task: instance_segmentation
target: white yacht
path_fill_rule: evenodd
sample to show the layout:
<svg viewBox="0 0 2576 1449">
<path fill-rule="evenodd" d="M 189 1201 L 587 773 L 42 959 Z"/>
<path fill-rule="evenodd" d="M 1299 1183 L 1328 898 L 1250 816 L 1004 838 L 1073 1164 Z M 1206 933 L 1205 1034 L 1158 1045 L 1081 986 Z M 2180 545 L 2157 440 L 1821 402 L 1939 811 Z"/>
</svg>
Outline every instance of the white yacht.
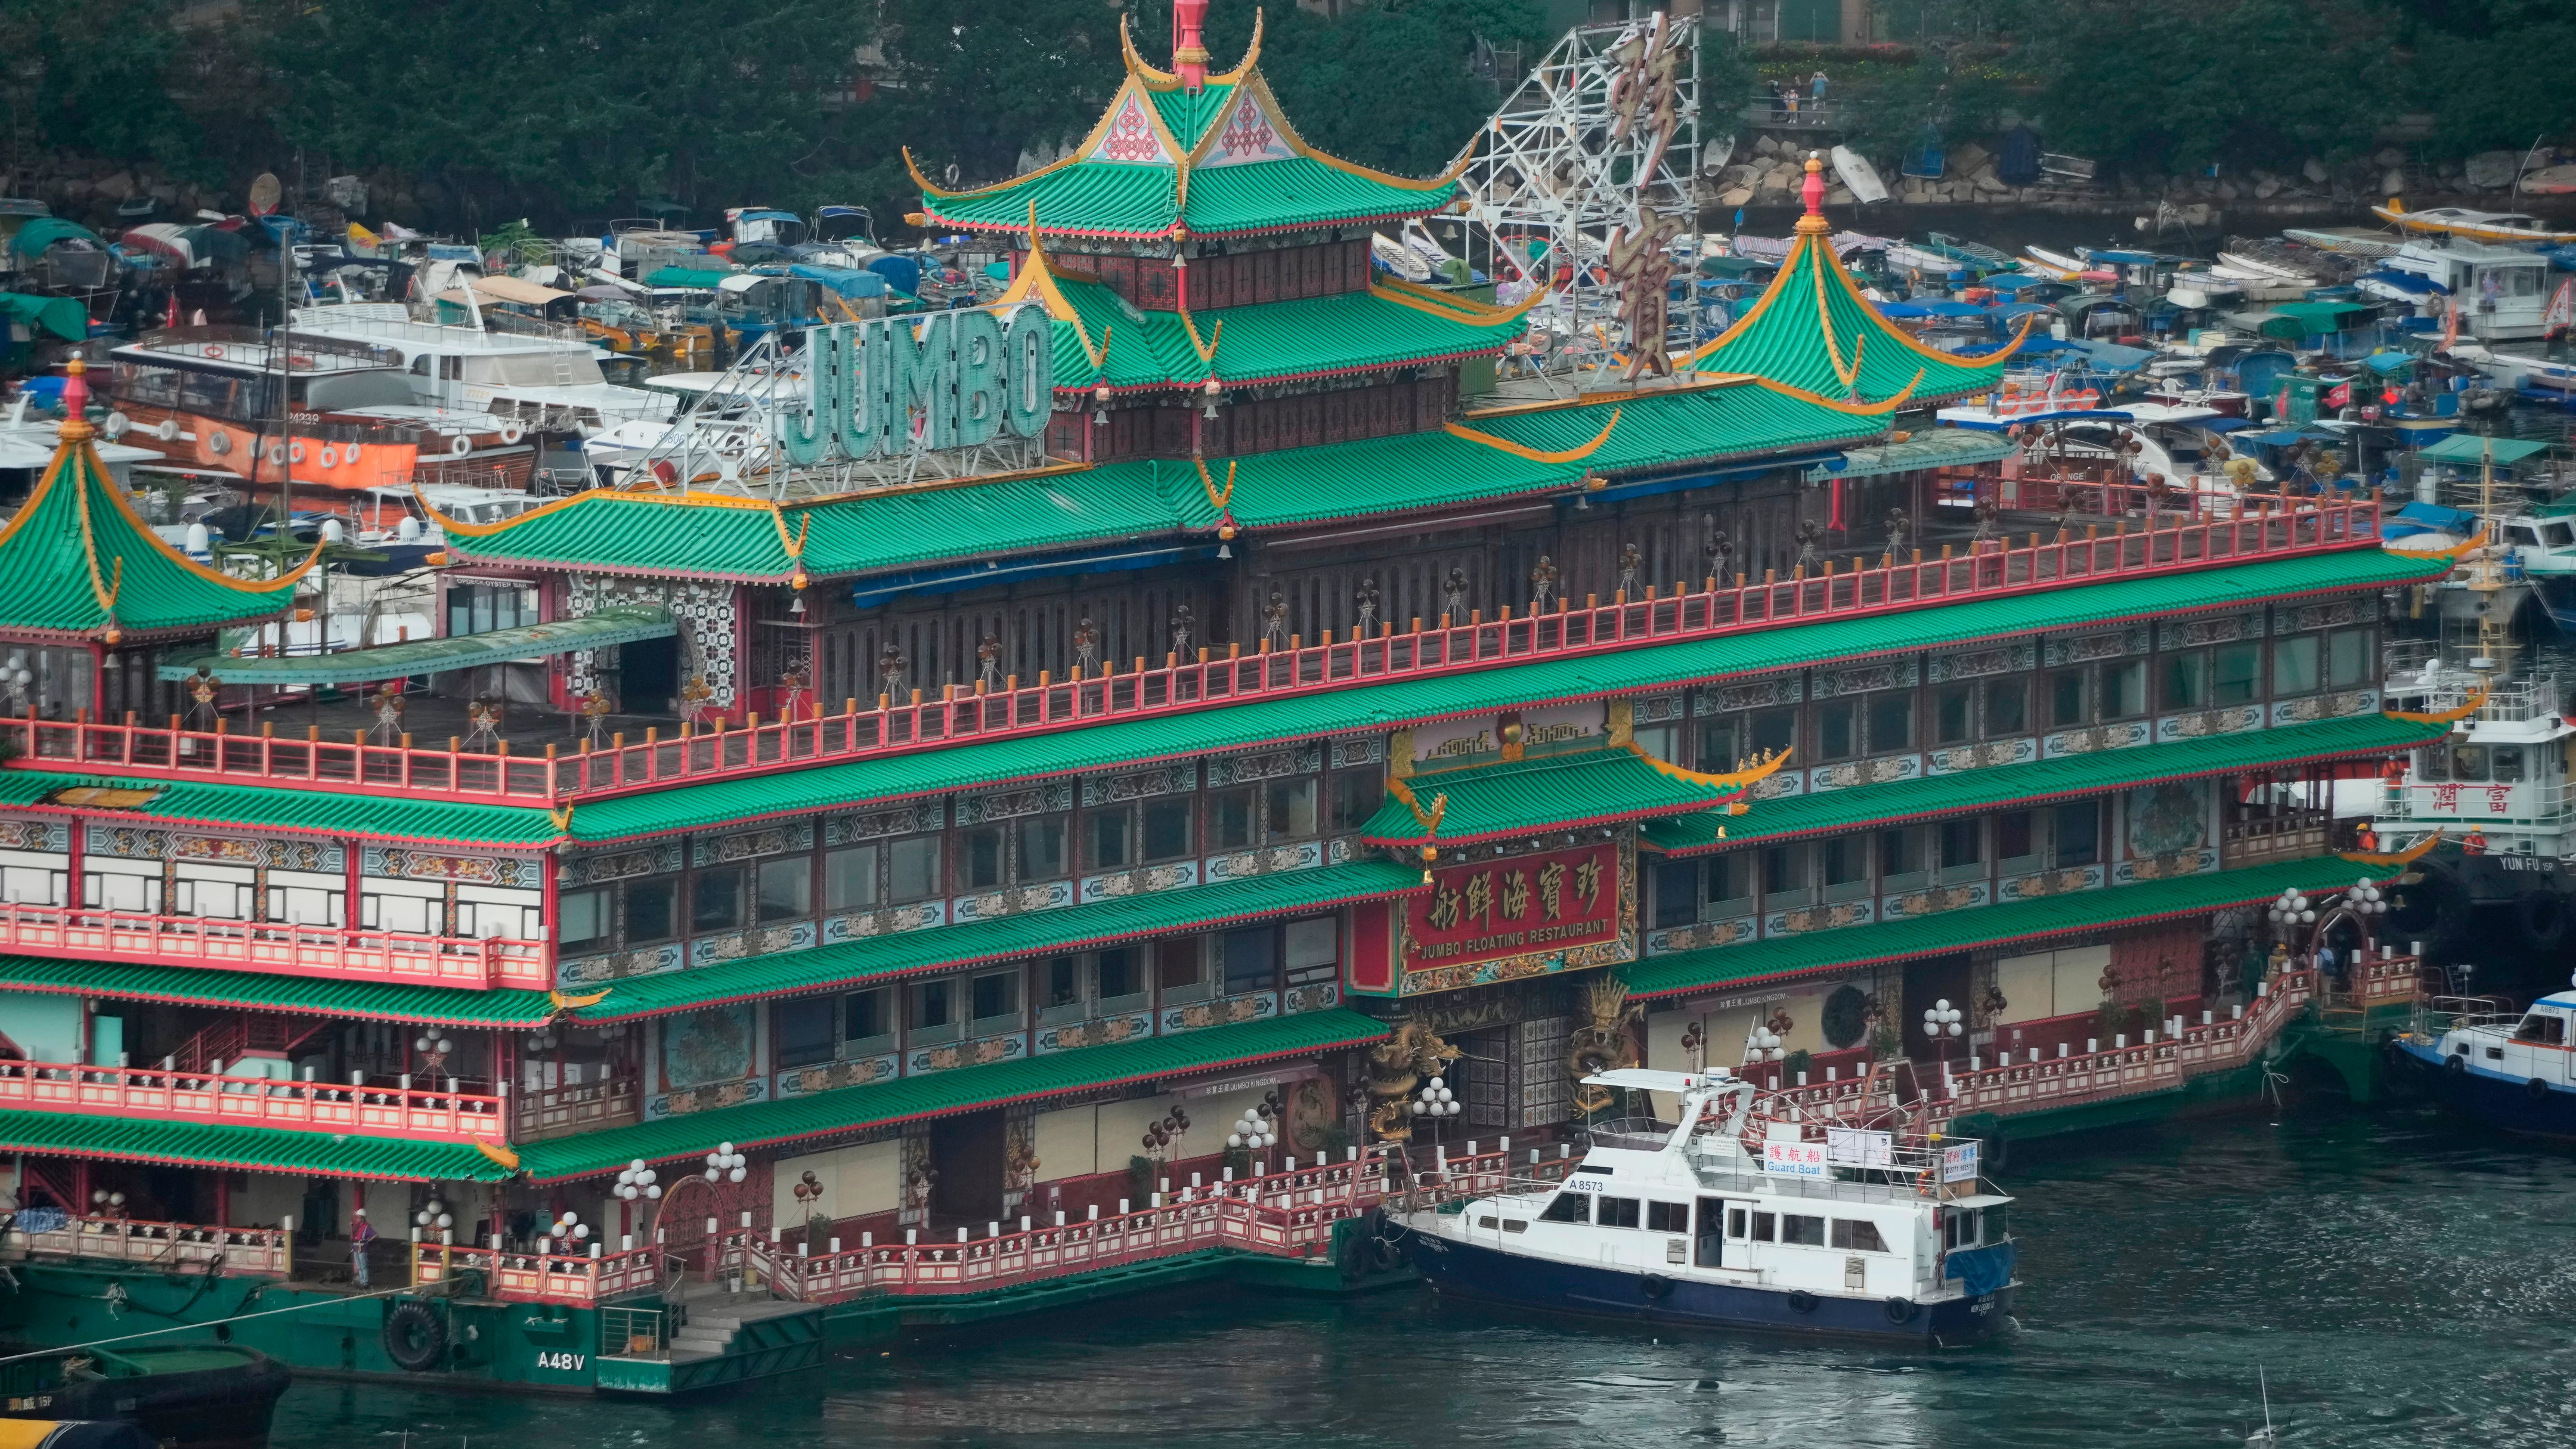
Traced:
<svg viewBox="0 0 2576 1449">
<path fill-rule="evenodd" d="M 367 344 L 391 354 L 402 365 L 414 397 L 423 403 L 516 419 L 529 429 L 587 437 L 626 421 L 667 421 L 675 410 L 672 396 L 605 382 L 596 348 L 578 338 L 418 321 L 401 303 L 347 303 L 294 309 L 290 320 L 295 331 Z"/>
<path fill-rule="evenodd" d="M 2410 241 L 2378 265 L 2383 269 L 2422 277 L 2446 290 L 2458 303 L 2463 335 L 2484 341 L 2541 337 L 2546 328 L 2550 258 L 2531 251 L 2453 238 Z"/>
<path fill-rule="evenodd" d="M 2005 1323 L 2017 1282 L 2005 1197 L 1980 1177 L 1978 1141 L 1804 1126 L 1784 1115 L 1754 1127 L 1756 1088 L 1718 1068 L 1700 1074 L 1625 1067 L 1584 1078 L 1585 1085 L 1670 1096 L 1680 1103 L 1678 1124 L 1636 1118 L 1592 1128 L 1589 1150 L 1562 1182 L 1512 1181 L 1501 1192 L 1405 1214 L 1419 1269 L 1436 1292 L 1542 1311 L 1684 1326 L 1863 1336 L 1949 1347 L 1985 1338 Z"/>
</svg>

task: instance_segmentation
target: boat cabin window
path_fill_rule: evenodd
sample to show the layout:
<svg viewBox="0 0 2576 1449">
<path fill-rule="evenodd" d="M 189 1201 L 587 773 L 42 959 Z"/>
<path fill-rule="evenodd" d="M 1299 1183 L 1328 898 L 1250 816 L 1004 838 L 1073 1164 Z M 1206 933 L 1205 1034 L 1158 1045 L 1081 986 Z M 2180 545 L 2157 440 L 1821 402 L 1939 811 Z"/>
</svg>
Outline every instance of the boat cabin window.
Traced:
<svg viewBox="0 0 2576 1449">
<path fill-rule="evenodd" d="M 498 386 L 543 386 L 600 384 L 605 380 L 595 356 L 587 350 L 564 350 L 539 353 L 515 353 L 468 359 L 464 380 L 476 384 Z"/>
<path fill-rule="evenodd" d="M 1831 1225 L 1831 1247 L 1852 1251 L 1879 1252 L 1890 1251 L 1875 1224 L 1869 1221 L 1834 1219 Z"/>
<path fill-rule="evenodd" d="M 2541 536 L 2544 544 L 2552 549 L 2565 548 L 2576 544 L 2576 525 L 2565 522 L 2550 522 L 2541 526 Z"/>
<path fill-rule="evenodd" d="M 2532 526 L 2517 524 L 2505 524 L 2502 531 L 2505 542 L 2510 545 L 2529 546 L 2537 546 L 2539 542 L 2538 534 Z"/>
<path fill-rule="evenodd" d="M 1776 1235 L 1776 1214 L 1757 1210 L 1752 1213 L 1750 1241 L 1769 1242 L 1774 1240 Z"/>
<path fill-rule="evenodd" d="M 384 369 L 323 377 L 292 379 L 291 401 L 301 410 L 328 411 L 385 406 L 409 406 L 416 400 L 399 374 Z"/>
<path fill-rule="evenodd" d="M 2513 1039 L 2517 1041 L 2553 1045 L 2564 1045 L 2566 1041 L 2566 1019 L 2562 1016 L 2550 1013 L 2534 1012 L 2525 1017 L 2515 1030 Z"/>
<path fill-rule="evenodd" d="M 1945 1249 L 1956 1250 L 1976 1246 L 1978 1241 L 1979 1213 L 1972 1208 L 1947 1212 L 1943 1230 Z"/>
<path fill-rule="evenodd" d="M 1583 1193 L 1569 1191 L 1559 1193 L 1538 1216 L 1540 1221 L 1556 1223 L 1589 1223 L 1591 1197 Z"/>
<path fill-rule="evenodd" d="M 2480 745 L 2461 745 L 2453 748 L 2451 763 L 2451 780 L 2466 783 L 2485 783 L 2488 779 L 2488 748 Z"/>
<path fill-rule="evenodd" d="M 1646 1227 L 1649 1231 L 1679 1233 L 1688 1231 L 1690 1207 L 1687 1203 L 1648 1202 L 1646 1206 Z"/>
<path fill-rule="evenodd" d="M 2519 746 L 2496 746 L 2491 749 L 2491 780 L 2496 783 L 2518 783 L 2524 779 L 2524 748 Z"/>
<path fill-rule="evenodd" d="M 1821 1216 L 1785 1214 L 1781 1218 L 1780 1243 L 1823 1247 L 1826 1242 L 1826 1220 Z"/>
<path fill-rule="evenodd" d="M 1629 1198 L 1601 1197 L 1594 1225 L 1607 1228 L 1637 1228 L 1640 1223 L 1640 1200 Z"/>
</svg>

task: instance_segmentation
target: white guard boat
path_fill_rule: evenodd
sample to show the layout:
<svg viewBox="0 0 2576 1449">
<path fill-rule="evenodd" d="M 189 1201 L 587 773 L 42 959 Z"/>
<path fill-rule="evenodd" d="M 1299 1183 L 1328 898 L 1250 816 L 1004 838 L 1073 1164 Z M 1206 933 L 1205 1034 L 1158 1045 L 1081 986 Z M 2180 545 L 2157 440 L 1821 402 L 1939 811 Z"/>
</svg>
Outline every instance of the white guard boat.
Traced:
<svg viewBox="0 0 2576 1449">
<path fill-rule="evenodd" d="M 1681 1126 L 1633 1118 L 1592 1129 L 1589 1150 L 1562 1182 L 1512 1181 L 1498 1193 L 1407 1214 L 1418 1268 L 1436 1292 L 1534 1310 L 1680 1326 L 1859 1336 L 1949 1347 L 1983 1339 L 2005 1323 L 2016 1284 L 2006 1196 L 1990 1191 L 1978 1175 L 1978 1142 L 1815 1127 L 1776 1118 L 1754 1127 L 1756 1088 L 1718 1069 L 1698 1074 L 1626 1067 L 1584 1078 L 1586 1085 L 1677 1096 Z"/>
</svg>

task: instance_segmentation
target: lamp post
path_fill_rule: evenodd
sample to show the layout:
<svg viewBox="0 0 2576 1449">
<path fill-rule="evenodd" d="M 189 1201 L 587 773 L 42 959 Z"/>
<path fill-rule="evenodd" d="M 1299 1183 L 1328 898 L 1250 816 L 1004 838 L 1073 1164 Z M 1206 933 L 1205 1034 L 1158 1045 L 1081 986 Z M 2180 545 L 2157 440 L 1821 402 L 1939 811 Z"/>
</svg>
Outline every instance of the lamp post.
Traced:
<svg viewBox="0 0 2576 1449">
<path fill-rule="evenodd" d="M 1784 1043 L 1782 1038 L 1766 1024 L 1757 1023 L 1748 1032 L 1744 1061 L 1747 1065 L 1780 1062 L 1784 1056 Z"/>
<path fill-rule="evenodd" d="M 1963 1013 L 1947 999 L 1941 999 L 1923 1013 L 1924 1033 L 1938 1047 L 1938 1056 L 1945 1062 L 1949 1042 L 1964 1034 Z"/>
<path fill-rule="evenodd" d="M 1408 1106 L 1409 1113 L 1417 1118 L 1428 1119 L 1434 1124 L 1434 1142 L 1441 1140 L 1438 1125 L 1444 1119 L 1458 1115 L 1463 1109 L 1463 1104 L 1457 1101 L 1442 1077 L 1434 1076 L 1426 1081 L 1419 1094 Z"/>
</svg>

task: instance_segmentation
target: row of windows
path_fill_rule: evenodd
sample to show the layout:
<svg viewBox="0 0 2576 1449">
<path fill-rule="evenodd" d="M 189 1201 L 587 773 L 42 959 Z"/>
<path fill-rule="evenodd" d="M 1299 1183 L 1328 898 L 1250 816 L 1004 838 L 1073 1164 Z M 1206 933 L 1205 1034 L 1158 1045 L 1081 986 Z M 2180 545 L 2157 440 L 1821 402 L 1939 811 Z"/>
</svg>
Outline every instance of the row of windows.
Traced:
<svg viewBox="0 0 2576 1449">
<path fill-rule="evenodd" d="M 1805 762 L 1828 762 L 2026 735 L 2031 732 L 2142 718 L 2157 710 L 2170 712 L 2236 706 L 2366 685 L 2371 678 L 2372 630 L 2354 629 L 2273 640 L 2268 647 L 2260 640 L 2160 654 L 2154 659 L 2112 661 L 1915 690 L 1892 690 L 1713 718 L 1699 727 L 1699 761 L 1712 769 L 1759 754 L 1792 747 Z"/>
<path fill-rule="evenodd" d="M 1739 1204 L 1727 1208 L 1726 1233 L 1731 1239 L 1875 1252 L 1891 1252 L 1874 1222 L 1753 1210 Z M 1692 1205 L 1571 1191 L 1560 1192 L 1538 1216 L 1541 1221 L 1644 1230 L 1649 1232 L 1688 1233 Z M 1713 1235 L 1716 1225 L 1711 1200 L 1703 1200 L 1702 1236 Z"/>
<path fill-rule="evenodd" d="M 2051 869 L 2093 865 L 2102 859 L 2103 812 L 2099 800 L 2077 800 L 2046 807 L 1733 851 L 1699 860 L 1668 861 L 1655 868 L 1654 925 L 1664 928 L 1752 913 L 1758 896 L 1762 910 L 1794 909 L 1814 904 Z"/>
<path fill-rule="evenodd" d="M 1384 792 L 1382 769 L 1373 766 L 1298 777 L 908 836 L 798 855 L 566 891 L 560 896 L 560 949 L 566 953 L 624 948 L 811 917 L 818 899 L 824 913 L 868 910 L 961 894 L 1065 880 L 1074 876 L 1193 858 L 1205 851 L 1244 850 L 1355 830 L 1380 806 Z"/>
</svg>

